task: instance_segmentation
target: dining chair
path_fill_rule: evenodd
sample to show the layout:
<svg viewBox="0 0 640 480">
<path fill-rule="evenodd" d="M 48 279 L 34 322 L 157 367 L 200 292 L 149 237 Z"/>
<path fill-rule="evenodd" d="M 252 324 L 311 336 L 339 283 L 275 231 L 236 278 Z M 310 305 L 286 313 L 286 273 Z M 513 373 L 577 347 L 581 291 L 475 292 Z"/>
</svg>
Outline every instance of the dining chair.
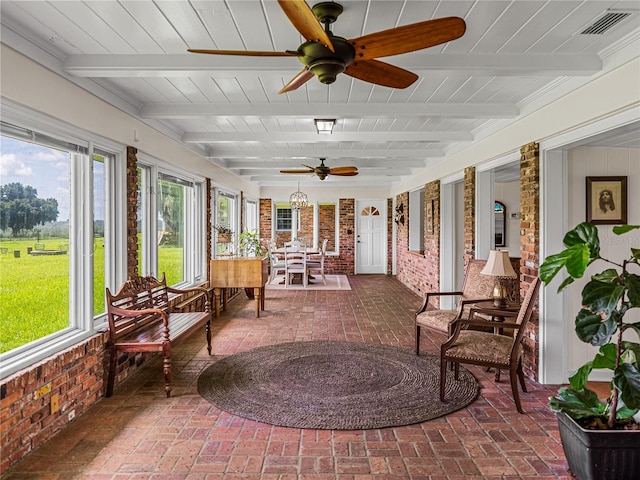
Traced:
<svg viewBox="0 0 640 480">
<path fill-rule="evenodd" d="M 486 260 L 472 259 L 468 262 L 465 272 L 462 289 L 457 291 L 429 292 L 425 294 L 424 302 L 415 314 L 415 351 L 418 356 L 422 326 L 448 335 L 452 333 L 452 325 L 455 320 L 468 316 L 470 304 L 493 299 L 494 278 L 480 273 L 486 264 Z M 459 298 L 455 309 L 443 309 L 438 306 L 433 305 L 433 300 L 446 296 L 455 296 Z"/>
<path fill-rule="evenodd" d="M 289 247 L 290 248 L 298 248 L 296 249 L 304 248 L 304 245 L 302 241 L 298 239 L 294 239 L 294 240 L 284 242 L 284 244 L 285 248 Z"/>
<path fill-rule="evenodd" d="M 275 242 L 271 241 L 267 243 L 267 247 L 270 260 L 270 270 L 269 283 L 272 283 L 273 281 L 280 272 L 284 274 L 285 272 L 285 261 L 279 257 L 274 251 L 276 247 Z"/>
<path fill-rule="evenodd" d="M 527 392 L 522 368 L 521 345 L 525 329 L 532 316 L 541 280 L 537 276 L 531 284 L 518 312 L 505 312 L 504 317 L 515 317 L 515 321 L 503 321 L 501 327 L 513 330 L 509 335 L 501 334 L 493 330 L 487 331 L 483 330 L 490 326 L 486 319 L 478 317 L 472 306 L 468 319 L 459 319 L 454 322 L 452 335 L 440 348 L 440 400 L 445 401 L 446 373 L 447 363 L 452 363 L 454 367 L 454 379 L 458 380 L 459 364 L 469 364 L 508 370 L 510 374 L 510 380 L 513 397 L 518 413 L 524 413 L 522 408 L 518 390 L 518 379 L 523 391 Z M 474 327 L 483 328 L 482 330 L 471 329 Z"/>
<path fill-rule="evenodd" d="M 324 286 L 326 282 L 324 266 L 328 241 L 330 239 L 326 238 L 323 241 L 320 253 L 318 256 L 315 255 L 311 256 L 311 260 L 307 260 L 307 264 L 309 271 L 319 271 L 321 275 Z M 319 260 L 315 260 L 316 256 Z"/>
<path fill-rule="evenodd" d="M 306 289 L 308 282 L 307 254 L 305 249 L 293 248 L 285 246 L 285 288 L 289 286 L 292 280 L 292 275 L 297 274 L 302 275 L 302 283 Z"/>
</svg>

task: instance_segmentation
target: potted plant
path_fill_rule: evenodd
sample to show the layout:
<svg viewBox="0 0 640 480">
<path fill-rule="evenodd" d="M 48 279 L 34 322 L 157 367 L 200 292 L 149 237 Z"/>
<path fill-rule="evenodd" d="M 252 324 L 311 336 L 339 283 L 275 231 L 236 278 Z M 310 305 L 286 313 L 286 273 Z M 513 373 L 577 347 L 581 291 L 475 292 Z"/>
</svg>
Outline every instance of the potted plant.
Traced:
<svg viewBox="0 0 640 480">
<path fill-rule="evenodd" d="M 632 335 L 640 335 L 640 321 L 632 321 L 626 316 L 630 309 L 640 307 L 640 248 L 631 248 L 629 258 L 618 263 L 600 256 L 600 242 L 596 225 L 584 222 L 567 233 L 563 241 L 566 248 L 561 252 L 547 257 L 540 267 L 540 278 L 546 285 L 565 267 L 568 276 L 559 286 L 558 293 L 583 275 L 588 266 L 596 262 L 604 262 L 609 267 L 593 275 L 582 291 L 582 306 L 575 319 L 575 331 L 581 341 L 600 347 L 594 359 L 584 365 L 569 379 L 570 387 L 560 387 L 558 394 L 550 399 L 550 408 L 557 413 L 561 438 L 570 470 L 582 480 L 638 478 L 640 459 L 640 413 L 640 372 L 638 368 L 640 344 L 627 340 Z M 608 369 L 613 371 L 608 398 L 600 400 L 592 390 L 586 388 L 589 375 L 593 369 Z M 640 225 L 614 226 L 613 231 L 617 236 L 639 228 Z M 634 334 L 622 336 L 627 331 L 634 331 Z"/>
<path fill-rule="evenodd" d="M 245 231 L 240 234 L 238 239 L 240 251 L 242 251 L 244 256 L 261 256 L 265 254 L 264 249 L 260 241 L 257 229 L 252 231 Z"/>
<path fill-rule="evenodd" d="M 216 224 L 212 227 L 217 231 L 217 243 L 230 243 L 232 239 L 233 232 L 230 227 L 225 225 L 220 224 Z"/>
</svg>

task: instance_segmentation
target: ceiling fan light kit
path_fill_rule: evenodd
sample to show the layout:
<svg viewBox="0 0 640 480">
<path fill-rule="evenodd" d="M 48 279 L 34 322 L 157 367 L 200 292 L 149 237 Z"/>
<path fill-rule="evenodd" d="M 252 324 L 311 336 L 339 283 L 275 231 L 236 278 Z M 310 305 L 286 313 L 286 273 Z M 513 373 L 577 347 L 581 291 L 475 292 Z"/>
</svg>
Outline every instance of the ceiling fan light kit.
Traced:
<svg viewBox="0 0 640 480">
<path fill-rule="evenodd" d="M 452 41 L 462 36 L 467 28 L 463 19 L 456 17 L 449 17 L 434 19 L 384 30 L 353 39 L 347 39 L 333 34 L 329 27 L 343 11 L 342 5 L 335 2 L 321 2 L 311 7 L 303 0 L 277 0 L 280 6 L 293 25 L 306 40 L 296 51 L 279 52 L 190 49 L 189 52 L 224 55 L 265 56 L 296 56 L 305 65 L 304 69 L 300 72 L 280 90 L 279 94 L 294 91 L 315 76 L 324 84 L 330 84 L 336 81 L 337 76 L 342 73 L 363 81 L 392 88 L 406 88 L 415 82 L 418 76 L 412 72 L 378 60 L 377 58 L 402 54 L 419 50 Z"/>
<path fill-rule="evenodd" d="M 320 158 L 321 161 L 321 165 L 314 167 L 302 164 L 308 170 L 280 170 L 280 173 L 287 174 L 315 174 L 320 180 L 324 180 L 328 175 L 345 176 L 354 176 L 358 174 L 357 168 L 353 166 L 329 167 L 324 164 L 326 158 Z"/>
</svg>

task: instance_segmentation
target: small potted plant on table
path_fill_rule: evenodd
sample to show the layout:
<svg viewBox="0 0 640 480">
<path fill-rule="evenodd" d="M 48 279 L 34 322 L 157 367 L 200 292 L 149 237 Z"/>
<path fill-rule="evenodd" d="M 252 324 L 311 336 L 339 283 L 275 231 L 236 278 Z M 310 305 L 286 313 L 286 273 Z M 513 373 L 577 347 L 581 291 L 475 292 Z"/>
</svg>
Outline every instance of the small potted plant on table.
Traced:
<svg viewBox="0 0 640 480">
<path fill-rule="evenodd" d="M 233 232 L 229 226 L 224 225 L 220 224 L 217 224 L 212 227 L 217 231 L 217 243 L 231 243 L 232 239 Z"/>
<path fill-rule="evenodd" d="M 584 274 L 588 266 L 597 261 L 608 263 L 612 267 L 593 275 L 582 291 L 582 307 L 575 318 L 575 331 L 581 341 L 600 347 L 594 359 L 584 365 L 569 379 L 570 387 L 561 387 L 556 397 L 550 397 L 550 408 L 558 414 L 559 430 L 570 470 L 581 480 L 638 478 L 640 462 L 640 427 L 638 411 L 640 407 L 640 372 L 638 368 L 640 344 L 627 340 L 633 336 L 640 336 L 640 321 L 633 321 L 625 317 L 631 309 L 640 307 L 640 248 L 631 248 L 629 258 L 619 263 L 600 257 L 600 243 L 597 227 L 585 222 L 567 233 L 563 241 L 566 249 L 557 254 L 547 257 L 540 267 L 540 278 L 547 285 L 561 269 L 566 268 L 567 277 L 558 287 L 558 293 Z M 609 369 L 613 371 L 608 399 L 599 400 L 595 392 L 586 388 L 589 375 L 593 369 Z M 613 231 L 617 236 L 639 228 L 637 224 L 613 227 Z"/>
</svg>

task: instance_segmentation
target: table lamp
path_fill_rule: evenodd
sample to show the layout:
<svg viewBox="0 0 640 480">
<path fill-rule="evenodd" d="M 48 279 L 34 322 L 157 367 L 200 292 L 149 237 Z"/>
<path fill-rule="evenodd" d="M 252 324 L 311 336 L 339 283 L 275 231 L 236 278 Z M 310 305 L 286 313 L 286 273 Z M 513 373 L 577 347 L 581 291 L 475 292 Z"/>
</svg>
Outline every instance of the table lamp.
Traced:
<svg viewBox="0 0 640 480">
<path fill-rule="evenodd" d="M 511 264 L 508 251 L 504 250 L 491 250 L 486 265 L 480 273 L 486 275 L 495 277 L 495 284 L 493 292 L 494 305 L 497 309 L 506 307 L 506 286 L 504 280 L 507 278 L 518 278 Z"/>
</svg>

